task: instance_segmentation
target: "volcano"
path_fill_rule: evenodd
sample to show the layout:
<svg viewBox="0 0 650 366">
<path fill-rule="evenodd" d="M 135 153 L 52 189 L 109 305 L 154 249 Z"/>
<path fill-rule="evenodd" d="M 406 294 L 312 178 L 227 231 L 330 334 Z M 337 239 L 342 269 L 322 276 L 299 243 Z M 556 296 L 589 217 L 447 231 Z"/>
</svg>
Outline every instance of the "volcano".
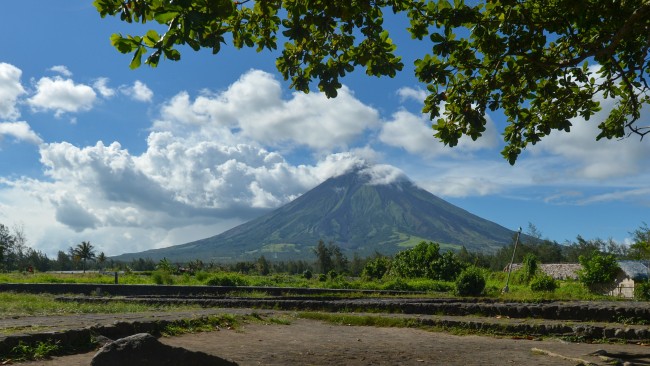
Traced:
<svg viewBox="0 0 650 366">
<path fill-rule="evenodd" d="M 376 179 L 370 168 L 354 170 L 329 179 L 285 205 L 257 218 L 215 236 L 179 245 L 136 253 L 125 254 L 112 258 L 118 260 L 130 260 L 135 258 L 166 259 L 179 262 L 200 259 L 206 262 L 232 262 L 256 259 L 263 255 L 268 259 L 280 260 L 295 259 L 314 260 L 312 248 L 321 240 L 339 245 L 347 255 L 357 252 L 362 257 L 376 253 L 390 255 L 413 246 L 423 240 L 440 243 L 442 249 L 456 250 L 464 246 L 467 250 L 477 252 L 492 252 L 512 242 L 515 232 L 488 220 L 481 218 L 447 202 L 418 186 L 404 176 L 389 181 Z"/>
</svg>

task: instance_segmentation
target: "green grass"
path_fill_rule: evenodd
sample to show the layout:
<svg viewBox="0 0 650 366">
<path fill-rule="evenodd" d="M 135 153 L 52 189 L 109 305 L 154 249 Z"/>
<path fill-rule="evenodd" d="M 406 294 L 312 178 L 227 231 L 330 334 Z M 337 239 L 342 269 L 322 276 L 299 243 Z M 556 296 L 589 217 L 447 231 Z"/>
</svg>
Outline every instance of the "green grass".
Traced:
<svg viewBox="0 0 650 366">
<path fill-rule="evenodd" d="M 334 313 L 306 312 L 301 312 L 296 315 L 298 318 L 305 319 L 322 321 L 338 325 L 355 326 L 391 327 L 401 327 L 418 328 L 422 326 L 421 324 L 413 319 L 392 317 L 386 317 L 371 315 L 354 315 Z"/>
<path fill-rule="evenodd" d="M 296 315 L 298 318 L 321 321 L 337 325 L 353 326 L 389 327 L 418 329 L 431 332 L 444 332 L 456 335 L 486 335 L 491 336 L 496 334 L 496 330 L 475 328 L 460 326 L 442 326 L 425 324 L 417 319 L 374 315 L 356 315 L 329 313 L 309 312 L 301 312 Z"/>
<path fill-rule="evenodd" d="M 242 317 L 238 317 L 228 314 L 223 314 L 221 315 L 217 315 L 194 319 L 188 319 L 175 322 L 166 326 L 161 332 L 165 336 L 176 336 L 189 333 L 209 332 L 217 330 L 221 328 L 235 328 L 239 326 Z"/>
<path fill-rule="evenodd" d="M 249 275 L 219 271 L 213 272 L 200 272 L 194 276 L 187 274 L 180 275 L 162 274 L 158 271 L 138 272 L 120 275 L 119 284 L 167 284 L 191 286 L 208 284 L 267 287 L 284 287 L 371 290 L 419 291 L 426 294 L 423 296 L 453 297 L 454 282 L 437 281 L 426 279 L 409 279 L 387 278 L 380 280 L 367 280 L 342 276 L 324 281 L 318 281 L 318 275 L 309 280 L 299 275 L 273 274 L 265 276 L 257 275 Z M 552 292 L 533 292 L 528 285 L 521 282 L 516 273 L 512 274 L 509 284 L 509 292 L 505 294 L 501 292 L 505 285 L 507 272 L 486 272 L 487 283 L 485 293 L 487 297 L 513 301 L 574 300 L 613 300 L 617 298 L 590 293 L 579 281 L 559 281 L 560 287 Z M 0 274 L 0 283 L 64 283 L 109 284 L 114 283 L 114 276 L 95 273 L 77 274 L 67 274 L 45 273 L 27 274 L 14 272 Z M 237 296 L 246 296 L 244 290 Z"/>
<path fill-rule="evenodd" d="M 36 316 L 59 315 L 94 313 L 128 313 L 158 311 L 172 309 L 172 307 L 167 307 L 143 304 L 123 302 L 91 303 L 67 302 L 56 301 L 54 295 L 46 294 L 29 294 L 5 292 L 0 292 L 0 316 L 5 318 L 19 316 Z M 199 307 L 186 305 L 185 306 L 173 306 L 173 309 L 192 309 Z"/>
<path fill-rule="evenodd" d="M 513 272 L 510 283 L 508 285 L 509 289 L 509 293 L 501 293 L 506 283 L 507 273 L 503 272 L 492 272 L 487 277 L 486 288 L 485 292 L 487 297 L 513 301 L 526 301 L 530 302 L 554 300 L 554 301 L 571 300 L 626 300 L 620 298 L 596 294 L 589 292 L 587 288 L 578 281 L 572 280 L 558 281 L 559 287 L 555 291 L 549 292 L 535 292 L 531 290 L 529 284 L 519 283 Z"/>
<path fill-rule="evenodd" d="M 165 336 L 176 336 L 190 333 L 209 332 L 222 329 L 239 329 L 243 324 L 250 323 L 254 323 L 273 324 L 288 325 L 292 322 L 287 318 L 267 317 L 258 313 L 254 313 L 250 315 L 234 315 L 228 314 L 214 315 L 205 317 L 174 322 L 166 326 L 161 332 Z"/>
</svg>

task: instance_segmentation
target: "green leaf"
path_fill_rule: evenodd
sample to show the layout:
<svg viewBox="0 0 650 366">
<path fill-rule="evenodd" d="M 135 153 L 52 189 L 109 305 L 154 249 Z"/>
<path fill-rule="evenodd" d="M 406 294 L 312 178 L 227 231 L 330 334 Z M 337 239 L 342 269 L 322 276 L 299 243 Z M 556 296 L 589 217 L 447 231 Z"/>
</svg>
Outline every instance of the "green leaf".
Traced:
<svg viewBox="0 0 650 366">
<path fill-rule="evenodd" d="M 146 51 L 146 49 L 144 46 L 140 46 L 134 54 L 134 55 L 129 66 L 132 69 L 136 69 L 140 67 L 141 65 L 141 61 L 142 57 Z"/>
<path fill-rule="evenodd" d="M 158 22 L 162 24 L 169 24 L 173 19 L 177 17 L 180 13 L 176 11 L 167 11 L 169 12 L 165 12 L 157 13 L 154 17 L 154 19 Z"/>
<path fill-rule="evenodd" d="M 158 33 L 154 30 L 149 30 L 143 38 L 144 43 L 149 47 L 155 47 L 153 46 L 157 44 L 160 39 L 160 37 Z"/>
</svg>

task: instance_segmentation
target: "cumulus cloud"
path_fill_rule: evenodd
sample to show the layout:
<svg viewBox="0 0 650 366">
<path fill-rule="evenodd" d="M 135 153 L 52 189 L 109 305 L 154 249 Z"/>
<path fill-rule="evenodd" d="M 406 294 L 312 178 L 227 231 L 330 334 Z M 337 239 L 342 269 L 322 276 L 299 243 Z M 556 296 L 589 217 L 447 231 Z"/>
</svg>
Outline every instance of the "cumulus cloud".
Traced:
<svg viewBox="0 0 650 366">
<path fill-rule="evenodd" d="M 327 99 L 323 93 L 294 93 L 289 100 L 283 100 L 281 84 L 270 74 L 256 69 L 245 74 L 225 91 L 218 93 L 204 93 L 192 101 L 186 92 L 180 93 L 170 100 L 163 108 L 160 119 L 155 126 L 161 129 L 169 129 L 176 125 L 191 124 L 200 125 L 204 132 L 224 127 L 237 130 L 239 135 L 270 147 L 280 147 L 284 145 L 300 145 L 323 151 L 331 151 L 335 149 L 344 149 L 367 130 L 379 125 L 379 113 L 356 99 L 351 91 L 344 86 L 336 99 Z"/>
<path fill-rule="evenodd" d="M 14 120 L 20 117 L 20 112 L 16 105 L 19 97 L 26 93 L 20 81 L 22 71 L 11 64 L 4 63 L 0 63 L 0 118 Z"/>
<path fill-rule="evenodd" d="M 150 102 L 153 97 L 153 92 L 147 85 L 137 79 L 132 86 L 121 86 L 120 89 L 121 92 L 126 95 L 137 101 L 144 102 Z"/>
<path fill-rule="evenodd" d="M 75 231 L 80 232 L 89 229 L 95 228 L 98 221 L 97 219 L 84 204 L 71 194 L 67 194 L 65 197 L 61 197 L 59 200 L 53 201 L 53 204 L 56 209 L 56 216 L 57 221 L 69 227 Z"/>
<path fill-rule="evenodd" d="M 108 87 L 108 83 L 109 79 L 105 77 L 101 77 L 101 78 L 96 79 L 94 83 L 93 84 L 94 89 L 98 91 L 102 96 L 106 98 L 110 98 L 114 96 L 115 94 L 115 89 Z"/>
<path fill-rule="evenodd" d="M 491 118 L 487 115 L 486 130 L 481 138 L 475 141 L 465 136 L 461 137 L 457 146 L 452 148 L 446 145 L 433 136 L 434 132 L 431 126 L 431 122 L 424 114 L 415 114 L 405 110 L 401 110 L 393 114 L 390 120 L 383 124 L 379 136 L 379 140 L 388 145 L 404 149 L 411 154 L 426 157 L 431 157 L 448 155 L 456 155 L 486 149 L 494 149 L 498 144 L 498 134 L 495 126 Z"/>
<path fill-rule="evenodd" d="M 43 141 L 31 128 L 28 123 L 23 121 L 17 122 L 6 122 L 0 123 L 0 136 L 11 136 L 18 140 L 23 141 L 37 145 L 42 143 Z"/>
<path fill-rule="evenodd" d="M 62 75 L 69 78 L 70 77 L 73 75 L 72 73 L 66 66 L 62 65 L 57 65 L 52 67 L 48 70 L 53 71 Z"/>
<path fill-rule="evenodd" d="M 406 180 L 408 179 L 404 172 L 397 168 L 393 166 L 384 164 L 379 164 L 375 165 L 372 165 L 365 168 L 360 171 L 361 174 L 369 175 L 370 179 L 369 184 L 374 185 L 385 185 Z"/>
<path fill-rule="evenodd" d="M 599 132 L 597 127 L 598 123 L 606 118 L 614 106 L 614 99 L 601 100 L 602 110 L 587 121 L 582 118 L 575 118 L 571 120 L 572 125 L 570 133 L 554 131 L 535 146 L 529 149 L 534 157 L 541 158 L 548 156 L 554 157 L 561 162 L 555 169 L 564 179 L 591 180 L 603 181 L 608 180 L 616 180 L 620 177 L 626 177 L 650 173 L 650 167 L 647 163 L 647 157 L 650 153 L 650 144 L 633 137 L 620 140 L 595 140 Z M 650 119 L 650 113 L 647 108 L 642 111 L 641 120 L 646 120 Z"/>
<path fill-rule="evenodd" d="M 57 76 L 53 78 L 43 77 L 36 84 L 36 92 L 32 97 L 27 100 L 34 110 L 41 111 L 46 111 L 50 110 L 54 111 L 57 117 L 68 112 L 72 113 L 89 110 L 91 109 L 96 98 L 96 93 L 91 87 L 83 84 L 76 84 L 70 79 L 65 79 Z"/>
<path fill-rule="evenodd" d="M 423 103 L 423 102 L 427 96 L 427 92 L 420 88 L 414 88 L 404 87 L 397 90 L 397 94 L 402 102 L 410 99 L 414 101 L 419 103 Z"/>
</svg>

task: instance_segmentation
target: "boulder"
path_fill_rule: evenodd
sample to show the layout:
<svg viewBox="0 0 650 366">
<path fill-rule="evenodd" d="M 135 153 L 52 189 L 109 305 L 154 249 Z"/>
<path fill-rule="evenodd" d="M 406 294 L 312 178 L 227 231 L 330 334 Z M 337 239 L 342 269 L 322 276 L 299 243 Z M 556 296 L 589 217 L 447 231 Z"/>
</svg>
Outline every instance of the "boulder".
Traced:
<svg viewBox="0 0 650 366">
<path fill-rule="evenodd" d="M 140 333 L 128 337 L 122 338 L 106 344 L 96 353 L 91 362 L 91 366 L 111 366 L 115 365 L 124 366 L 167 366 L 182 365 L 205 366 L 228 366 L 237 365 L 237 363 L 215 356 L 200 352 L 190 351 L 184 348 L 169 346 L 159 342 L 153 335 L 146 333 Z"/>
</svg>

